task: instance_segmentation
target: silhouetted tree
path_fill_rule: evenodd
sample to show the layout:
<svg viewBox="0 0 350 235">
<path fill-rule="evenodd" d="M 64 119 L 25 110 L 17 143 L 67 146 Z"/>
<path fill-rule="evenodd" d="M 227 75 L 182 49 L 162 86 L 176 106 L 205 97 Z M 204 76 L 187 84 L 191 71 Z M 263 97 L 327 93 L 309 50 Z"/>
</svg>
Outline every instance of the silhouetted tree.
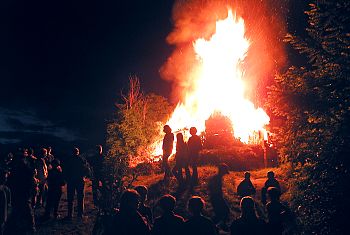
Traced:
<svg viewBox="0 0 350 235">
<path fill-rule="evenodd" d="M 281 159 L 290 164 L 291 189 L 290 193 L 292 205 L 295 209 L 298 208 L 298 214 L 305 234 L 330 234 L 343 233 L 344 223 L 349 207 L 349 198 L 345 193 L 348 180 L 349 152 L 350 83 L 350 2 L 327 0 L 315 1 L 310 4 L 310 8 L 306 13 L 308 17 L 307 36 L 303 38 L 291 34 L 287 35 L 286 40 L 297 51 L 308 58 L 308 63 L 301 67 L 292 66 L 286 72 L 275 77 L 275 83 L 270 89 L 268 104 L 274 115 L 284 121 L 276 128 L 276 141 Z"/>
<path fill-rule="evenodd" d="M 152 145 L 158 138 L 161 142 L 161 133 L 164 123 L 170 115 L 172 111 L 171 107 L 164 97 L 153 94 L 144 95 L 141 91 L 140 83 L 137 77 L 130 77 L 129 91 L 126 95 L 122 94 L 122 98 L 123 102 L 116 104 L 117 111 L 114 119 L 107 124 L 107 145 L 108 151 L 105 162 L 106 183 L 110 185 L 104 190 L 107 190 L 106 195 L 111 198 L 106 201 L 115 201 L 114 198 L 119 196 L 122 190 L 130 184 L 134 180 L 137 175 L 133 174 L 129 170 L 130 163 L 135 164 L 151 160 L 154 149 Z M 116 196 L 109 196 L 114 194 Z"/>
<path fill-rule="evenodd" d="M 141 92 L 140 84 L 137 77 L 132 77 L 130 80 L 130 87 L 127 95 L 122 95 L 123 103 L 119 104 L 116 104 L 117 110 L 116 119 L 109 123 L 107 127 L 107 142 L 110 148 L 109 150 L 111 155 L 127 155 L 133 159 L 137 157 L 145 158 L 151 154 L 154 150 L 151 145 L 157 140 L 161 134 L 162 128 L 165 122 L 171 114 L 172 108 L 164 97 L 153 94 L 148 94 L 146 95 Z"/>
</svg>

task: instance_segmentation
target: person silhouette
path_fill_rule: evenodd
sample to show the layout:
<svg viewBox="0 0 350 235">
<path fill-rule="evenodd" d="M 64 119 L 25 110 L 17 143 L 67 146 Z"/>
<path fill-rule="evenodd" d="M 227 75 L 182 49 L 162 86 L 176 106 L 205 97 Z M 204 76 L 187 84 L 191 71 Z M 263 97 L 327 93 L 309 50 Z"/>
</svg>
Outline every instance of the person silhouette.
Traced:
<svg viewBox="0 0 350 235">
<path fill-rule="evenodd" d="M 46 148 L 42 148 L 41 150 L 41 154 L 42 158 L 45 162 L 47 166 L 47 168 L 49 171 L 52 167 L 51 162 L 52 164 L 52 161 L 56 158 L 52 155 L 51 151 L 52 153 L 52 148 L 50 147 Z"/>
<path fill-rule="evenodd" d="M 48 184 L 48 193 L 47 202 L 45 208 L 44 220 L 45 219 L 49 219 L 51 214 L 52 208 L 54 213 L 54 218 L 59 218 L 58 211 L 59 204 L 61 197 L 62 193 L 62 189 L 65 184 L 64 178 L 61 166 L 60 167 L 60 162 L 58 159 L 54 159 L 51 163 L 51 169 L 49 169 L 47 182 Z"/>
<path fill-rule="evenodd" d="M 281 188 L 279 183 L 275 177 L 275 175 L 273 171 L 269 171 L 267 174 L 267 179 L 264 185 L 264 186 L 261 191 L 261 200 L 264 205 L 266 204 L 266 197 L 267 189 L 270 187 L 274 187 L 281 191 Z"/>
<path fill-rule="evenodd" d="M 103 171 L 104 169 L 104 163 L 105 157 L 103 153 L 103 149 L 102 145 L 96 145 L 96 149 L 94 155 L 89 159 L 93 177 L 92 178 L 92 188 L 94 205 L 98 207 L 100 207 L 100 202 L 99 204 L 100 199 L 98 195 L 104 181 L 103 177 L 104 177 Z"/>
<path fill-rule="evenodd" d="M 141 186 L 136 186 L 134 189 L 139 193 L 140 197 L 140 203 L 138 208 L 138 212 L 145 218 L 146 218 L 147 222 L 149 225 L 153 224 L 153 216 L 151 208 L 149 206 L 145 205 L 145 202 L 147 199 L 148 190 L 146 186 L 140 185 Z"/>
<path fill-rule="evenodd" d="M 203 207 L 204 209 L 205 204 L 204 200 L 201 197 L 197 196 L 192 196 L 192 197 L 188 202 L 188 209 L 192 216 L 191 215 L 190 219 L 185 222 L 184 229 L 184 233 L 187 235 L 199 234 L 202 235 L 216 235 L 217 233 L 216 228 L 213 222 L 208 218 L 202 215 Z"/>
<path fill-rule="evenodd" d="M 47 158 L 44 160 L 47 161 L 47 164 L 51 163 L 55 158 L 53 154 L 52 153 L 52 147 L 49 146 L 47 149 Z"/>
<path fill-rule="evenodd" d="M 190 164 L 192 168 L 192 177 L 191 181 L 192 185 L 196 185 L 199 183 L 198 180 L 198 168 L 197 170 L 199 158 L 199 153 L 202 149 L 202 145 L 200 137 L 197 134 L 197 130 L 195 127 L 191 127 L 190 130 L 191 137 L 189 138 L 188 143 L 188 148 Z"/>
<path fill-rule="evenodd" d="M 16 155 L 12 163 L 11 172 L 8 179 L 8 185 L 11 192 L 12 212 L 9 219 L 7 229 L 6 229 L 9 234 L 24 234 L 36 231 L 35 224 L 34 212 L 32 206 L 32 199 L 37 192 L 37 180 L 35 177 L 35 172 L 30 164 L 28 160 L 29 154 L 27 149 L 24 149 L 23 152 Z"/>
<path fill-rule="evenodd" d="M 244 177 L 245 177 L 243 181 L 241 181 L 237 188 L 237 194 L 242 197 L 255 195 L 256 191 L 256 190 L 250 179 L 250 174 L 249 172 L 245 172 Z"/>
<path fill-rule="evenodd" d="M 163 128 L 163 133 L 164 131 L 165 135 L 163 139 L 162 150 L 163 148 L 162 163 L 162 167 L 164 171 L 164 181 L 168 181 L 170 179 L 171 173 L 170 167 L 168 161 L 168 159 L 172 153 L 173 147 L 174 137 L 174 133 L 173 135 L 172 130 L 169 125 L 165 125 Z"/>
<path fill-rule="evenodd" d="M 256 215 L 255 204 L 253 198 L 249 196 L 246 196 L 241 199 L 240 205 L 241 211 L 241 216 L 233 221 L 230 228 L 231 232 L 231 235 L 243 234 L 246 235 L 253 235 L 257 234 L 262 235 L 267 234 L 267 230 L 265 221 L 261 219 Z"/>
<path fill-rule="evenodd" d="M 159 201 L 159 205 L 162 210 L 163 214 L 159 217 L 155 219 L 154 225 L 151 234 L 154 235 L 175 235 L 182 234 L 183 231 L 184 221 L 183 217 L 180 216 L 175 214 L 174 211 L 176 200 L 172 195 L 165 195 L 161 197 Z"/>
<path fill-rule="evenodd" d="M 90 170 L 89 166 L 84 158 L 80 154 L 80 149 L 75 147 L 73 150 L 73 156 L 70 157 L 66 165 L 64 165 L 64 169 L 65 179 L 67 183 L 67 192 L 68 210 L 68 214 L 66 219 L 70 220 L 72 218 L 73 210 L 73 204 L 75 193 L 77 194 L 77 215 L 79 218 L 83 218 L 84 208 L 85 184 L 85 178 L 90 175 Z"/>
<path fill-rule="evenodd" d="M 35 201 L 36 204 L 35 207 L 39 207 L 44 205 L 46 200 L 47 192 L 47 184 L 48 168 L 45 160 L 45 155 L 42 155 L 46 153 L 45 150 L 42 150 L 42 154 L 37 157 L 34 163 L 35 168 L 37 173 L 36 176 L 36 177 L 38 180 L 38 192 L 34 201 Z"/>
<path fill-rule="evenodd" d="M 175 157 L 176 163 L 172 171 L 173 174 L 176 178 L 180 186 L 184 183 L 184 177 L 183 179 L 182 168 L 183 170 L 184 168 L 186 177 L 185 182 L 189 182 L 191 175 L 190 176 L 190 171 L 188 165 L 188 149 L 187 145 L 184 141 L 182 133 L 178 133 L 176 136 L 176 152 Z"/>
<path fill-rule="evenodd" d="M 104 233 L 104 235 L 122 234 L 125 235 L 149 235 L 150 231 L 149 226 L 145 220 L 137 210 L 139 204 L 140 196 L 136 190 L 128 189 L 122 193 L 120 200 L 120 209 L 114 216 L 111 221 L 111 224 L 108 224 Z"/>
<path fill-rule="evenodd" d="M 272 234 L 282 234 L 284 230 L 284 224 L 288 223 L 292 225 L 293 221 L 292 214 L 288 206 L 284 205 L 280 202 L 280 191 L 278 188 L 274 187 L 269 187 L 267 191 L 267 193 L 270 199 L 270 203 L 269 201 L 266 206 L 268 217 L 268 222 L 269 232 Z"/>
<path fill-rule="evenodd" d="M 208 189 L 209 199 L 212 205 L 214 212 L 215 215 L 213 220 L 215 224 L 222 226 L 222 229 L 226 230 L 226 223 L 229 217 L 230 210 L 228 205 L 226 201 L 223 196 L 223 192 L 222 188 L 223 180 L 224 175 L 229 174 L 229 169 L 227 165 L 225 164 L 220 164 L 218 167 L 218 173 L 211 178 L 208 183 Z"/>
</svg>

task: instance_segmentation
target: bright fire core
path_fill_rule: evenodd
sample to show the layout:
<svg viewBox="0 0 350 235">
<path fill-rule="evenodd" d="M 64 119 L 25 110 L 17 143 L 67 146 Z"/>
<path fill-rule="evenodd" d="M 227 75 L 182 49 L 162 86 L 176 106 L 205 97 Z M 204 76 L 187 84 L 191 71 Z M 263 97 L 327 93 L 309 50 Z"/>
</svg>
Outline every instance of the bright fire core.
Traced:
<svg viewBox="0 0 350 235">
<path fill-rule="evenodd" d="M 269 122 L 269 117 L 262 108 L 256 108 L 253 103 L 244 97 L 246 87 L 243 80 L 244 71 L 242 65 L 250 45 L 249 41 L 245 36 L 245 28 L 243 19 L 236 17 L 230 10 L 227 19 L 216 21 L 216 31 L 208 40 L 201 38 L 196 40 L 193 44 L 194 49 L 198 63 L 194 66 L 189 74 L 188 81 L 190 85 L 184 94 L 183 101 L 178 104 L 174 112 L 167 123 L 175 131 L 187 129 L 194 125 L 200 133 L 205 130 L 205 122 L 214 112 L 218 112 L 227 117 L 231 120 L 234 132 L 234 136 L 245 143 L 257 143 L 257 134 L 267 139 L 265 127 Z"/>
</svg>

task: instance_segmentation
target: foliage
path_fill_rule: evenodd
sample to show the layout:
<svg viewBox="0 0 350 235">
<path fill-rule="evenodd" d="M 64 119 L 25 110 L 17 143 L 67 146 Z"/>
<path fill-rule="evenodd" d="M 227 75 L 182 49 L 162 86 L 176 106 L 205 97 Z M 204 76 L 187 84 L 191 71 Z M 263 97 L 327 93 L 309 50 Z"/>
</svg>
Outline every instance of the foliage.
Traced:
<svg viewBox="0 0 350 235">
<path fill-rule="evenodd" d="M 307 12 L 308 20 L 307 37 L 302 39 L 295 35 L 287 35 L 286 40 L 300 53 L 309 59 L 308 63 L 302 67 L 291 66 L 286 73 L 275 76 L 275 83 L 270 89 L 267 105 L 275 116 L 283 120 L 283 124 L 275 127 L 275 140 L 283 161 L 291 165 L 290 175 L 291 180 L 290 199 L 293 207 L 298 209 L 298 213 L 304 234 L 334 234 L 343 232 L 346 208 L 350 207 L 348 198 L 345 194 L 348 180 L 349 147 L 350 87 L 350 29 L 350 3 L 346 1 L 337 1 L 325 0 L 323 1 L 314 1 Z"/>
<path fill-rule="evenodd" d="M 128 94 L 123 97 L 124 103 L 116 105 L 118 110 L 117 118 L 108 124 L 107 129 L 107 142 L 110 148 L 110 154 L 115 156 L 126 155 L 134 161 L 141 162 L 148 159 L 154 150 L 152 144 L 156 142 L 161 134 L 162 127 L 171 113 L 172 109 L 165 98 L 154 94 L 150 94 L 144 95 L 140 90 L 140 84 L 137 78 L 130 78 L 130 89 Z"/>
<path fill-rule="evenodd" d="M 165 98 L 154 94 L 148 94 L 146 95 L 141 92 L 139 79 L 133 76 L 130 80 L 130 86 L 127 95 L 122 95 L 123 103 L 116 104 L 117 111 L 114 119 L 107 124 L 107 140 L 108 152 L 105 163 L 106 181 L 108 188 L 106 195 L 116 195 L 106 201 L 116 200 L 124 188 L 129 187 L 138 175 L 139 171 L 134 171 L 129 167 L 137 165 L 137 163 L 150 161 L 153 150 L 152 145 L 160 136 L 163 124 L 171 113 L 171 107 Z"/>
<path fill-rule="evenodd" d="M 216 166 L 222 163 L 226 163 L 230 168 L 230 170 L 240 171 L 247 170 L 262 168 L 264 164 L 263 155 L 263 151 L 262 147 L 258 146 L 242 145 L 241 146 L 233 145 L 229 147 L 220 147 L 213 149 L 205 149 L 201 151 L 200 161 L 200 165 L 211 165 Z"/>
</svg>

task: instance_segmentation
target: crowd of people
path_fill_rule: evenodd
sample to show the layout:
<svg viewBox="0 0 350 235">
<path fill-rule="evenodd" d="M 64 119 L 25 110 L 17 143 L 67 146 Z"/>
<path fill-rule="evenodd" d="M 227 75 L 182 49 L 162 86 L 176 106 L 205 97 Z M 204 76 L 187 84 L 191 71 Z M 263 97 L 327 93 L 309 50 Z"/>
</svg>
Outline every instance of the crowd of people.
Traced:
<svg viewBox="0 0 350 235">
<path fill-rule="evenodd" d="M 163 129 L 165 135 L 163 139 L 163 146 L 162 165 L 164 172 L 164 181 L 167 183 L 173 174 L 176 178 L 180 185 L 189 184 L 193 186 L 198 185 L 198 169 L 199 153 L 202 149 L 202 145 L 200 137 L 197 134 L 197 130 L 194 126 L 190 128 L 190 136 L 186 144 L 182 133 L 178 133 L 176 136 L 176 148 L 175 159 L 176 163 L 174 168 L 171 171 L 168 161 L 173 152 L 174 140 L 174 135 L 170 126 L 166 124 Z M 193 168 L 192 169 L 192 175 L 191 175 L 189 167 Z M 185 172 L 185 179 L 183 173 L 183 169 Z"/>
<path fill-rule="evenodd" d="M 120 206 L 115 215 L 104 226 L 104 231 L 100 234 L 115 234 L 142 235 L 146 234 L 157 235 L 189 234 L 212 235 L 219 234 L 219 230 L 229 232 L 232 234 L 280 234 L 287 229 L 285 227 L 286 217 L 291 215 L 289 208 L 280 202 L 281 189 L 280 185 L 272 171 L 268 172 L 265 184 L 261 191 L 262 204 L 264 205 L 268 215 L 267 222 L 263 219 L 257 216 L 256 205 L 254 198 L 257 190 L 251 181 L 249 172 L 245 172 L 244 179 L 239 184 L 237 188 L 237 194 L 240 198 L 241 216 L 233 221 L 229 227 L 228 225 L 231 213 L 231 209 L 224 196 L 223 189 L 223 177 L 229 173 L 229 167 L 225 164 L 220 164 L 216 175 L 212 176 L 208 182 L 207 191 L 209 201 L 212 207 L 214 216 L 210 219 L 202 215 L 205 205 L 205 201 L 200 196 L 193 196 L 189 199 L 187 204 L 188 210 L 191 215 L 187 220 L 174 212 L 176 202 L 176 198 L 172 195 L 163 195 L 159 200 L 157 204 L 162 212 L 161 216 L 154 219 L 152 215 L 152 209 L 144 204 L 147 198 L 147 187 L 143 186 L 138 186 L 133 189 L 128 189 L 124 191 L 120 199 Z M 198 172 L 198 168 L 199 153 L 202 148 L 201 140 L 195 127 L 190 127 L 190 132 L 191 136 L 186 144 L 182 133 L 176 133 L 175 165 L 172 170 L 167 159 L 173 154 L 174 139 L 174 135 L 169 125 L 165 125 L 163 129 L 165 135 L 163 141 L 163 152 L 162 165 L 164 173 L 163 182 L 168 183 L 173 175 L 176 179 L 180 188 L 188 185 L 193 187 L 199 184 Z M 267 199 L 267 194 L 269 197 L 269 202 Z"/>
<path fill-rule="evenodd" d="M 161 215 L 156 218 L 153 217 L 153 209 L 145 204 L 147 199 L 148 190 L 146 186 L 137 186 L 133 189 L 126 189 L 122 194 L 120 200 L 120 206 L 115 213 L 104 225 L 102 231 L 92 233 L 99 234 L 110 235 L 114 234 L 133 235 L 176 235 L 180 234 L 197 235 L 218 235 L 220 230 L 233 235 L 248 234 L 294 234 L 285 232 L 289 229 L 286 223 L 290 219 L 291 213 L 288 207 L 279 201 L 281 193 L 278 182 L 275 178 L 271 178 L 272 172 L 267 173 L 271 177 L 266 180 L 264 187 L 266 191 L 262 190 L 263 193 L 267 193 L 269 199 L 266 205 L 267 217 L 267 221 L 257 215 L 256 203 L 254 199 L 253 195 L 242 196 L 240 202 L 241 215 L 237 218 L 233 220 L 230 226 L 227 225 L 229 220 L 231 210 L 224 197 L 222 187 L 222 179 L 224 175 L 228 173 L 228 167 L 225 163 L 218 166 L 218 173 L 212 177 L 208 185 L 208 192 L 209 200 L 213 209 L 214 216 L 212 219 L 202 215 L 205 208 L 205 202 L 203 198 L 199 196 L 192 196 L 187 203 L 187 208 L 190 216 L 186 219 L 180 215 L 175 213 L 175 209 L 177 200 L 173 195 L 168 194 L 161 196 L 155 207 L 161 208 Z M 238 187 L 241 193 L 245 194 L 254 193 L 246 182 L 248 178 L 245 178 Z M 273 180 L 272 184 L 279 187 L 270 186 Z"/>
<path fill-rule="evenodd" d="M 58 212 L 64 185 L 67 189 L 67 209 L 68 213 L 61 219 L 71 220 L 73 216 L 73 202 L 76 194 L 77 200 L 77 218 L 84 218 L 84 200 L 85 182 L 88 176 L 92 181 L 93 193 L 96 198 L 96 191 L 102 180 L 101 174 L 104 157 L 102 150 L 102 146 L 98 145 L 95 153 L 87 159 L 80 154 L 79 148 L 73 148 L 72 154 L 62 162 L 52 154 L 52 148 L 41 148 L 37 155 L 32 148 L 26 148 L 20 149 L 14 154 L 10 154 L 2 160 L 0 167 L 1 180 L 0 185 L 0 218 L 1 227 L 0 234 L 26 234 L 36 232 L 36 220 L 46 221 L 52 218 L 58 219 L 62 217 Z M 45 211 L 40 217 L 35 217 L 35 211 L 41 208 Z"/>
<path fill-rule="evenodd" d="M 229 167 L 225 164 L 220 164 L 216 175 L 212 176 L 207 183 L 207 194 L 213 213 L 213 218 L 208 218 L 203 215 L 205 204 L 204 199 L 198 196 L 192 196 L 187 203 L 187 207 L 190 217 L 186 220 L 181 216 L 175 213 L 176 198 L 169 194 L 161 196 L 157 204 L 162 212 L 161 217 L 153 218 L 153 209 L 147 205 L 148 190 L 146 186 L 140 185 L 130 189 L 125 189 L 119 200 L 119 205 L 102 225 L 103 229 L 98 232 L 94 230 L 94 234 L 104 234 L 141 235 L 146 234 L 159 235 L 188 234 L 215 235 L 220 230 L 237 234 L 281 234 L 285 229 L 285 220 L 291 213 L 287 206 L 280 202 L 281 188 L 273 172 L 268 172 L 265 184 L 261 191 L 261 201 L 267 212 L 267 222 L 257 216 L 255 199 L 256 189 L 251 181 L 249 172 L 245 172 L 244 179 L 237 187 L 237 194 L 240 198 L 241 216 L 233 221 L 229 227 L 231 209 L 225 198 L 223 191 L 223 177 L 229 173 Z M 36 231 L 36 220 L 44 221 L 61 218 L 67 220 L 72 220 L 74 199 L 76 194 L 76 218 L 84 218 L 84 199 L 86 178 L 91 178 L 94 203 L 98 208 L 99 191 L 104 183 L 104 158 L 102 146 L 98 145 L 94 154 L 85 158 L 76 147 L 72 149 L 72 153 L 61 162 L 57 157 L 53 156 L 51 148 L 41 148 L 37 155 L 33 149 L 21 149 L 15 154 L 10 154 L 3 161 L 1 165 L 0 198 L 0 234 L 29 234 Z M 169 182 L 170 178 L 175 176 L 180 189 L 188 186 L 192 188 L 199 185 L 198 167 L 199 153 L 202 149 L 202 144 L 195 127 L 190 128 L 190 138 L 186 144 L 182 133 L 176 133 L 175 166 L 171 169 L 168 159 L 173 154 L 174 136 L 169 125 L 164 126 L 163 153 L 162 164 L 164 175 L 162 182 Z M 67 214 L 61 217 L 58 212 L 63 190 L 65 184 L 67 196 Z M 37 208 L 43 208 L 45 212 L 39 217 L 34 215 Z"/>
</svg>

